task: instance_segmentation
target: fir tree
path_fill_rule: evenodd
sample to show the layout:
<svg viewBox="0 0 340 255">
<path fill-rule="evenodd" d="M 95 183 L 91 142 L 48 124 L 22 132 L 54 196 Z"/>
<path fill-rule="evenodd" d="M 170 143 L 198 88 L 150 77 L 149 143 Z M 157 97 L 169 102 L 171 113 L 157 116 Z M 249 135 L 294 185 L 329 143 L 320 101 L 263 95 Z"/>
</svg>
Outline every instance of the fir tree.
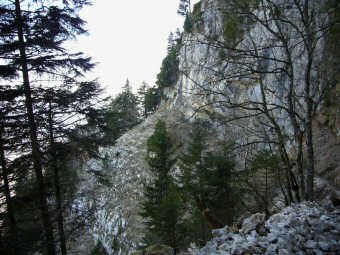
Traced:
<svg viewBox="0 0 340 255">
<path fill-rule="evenodd" d="M 279 156 L 275 154 L 271 151 L 266 149 L 264 149 L 257 152 L 251 158 L 249 162 L 249 166 L 246 170 L 245 192 L 255 204 L 257 209 L 256 211 L 265 213 L 267 219 L 270 215 L 269 208 L 270 202 L 276 194 L 276 190 L 283 189 L 280 179 L 280 172 L 282 168 L 282 163 L 280 160 Z"/>
<path fill-rule="evenodd" d="M 102 122 L 104 123 L 101 127 L 105 134 L 103 139 L 105 143 L 112 143 L 121 135 L 125 132 L 132 128 L 140 122 L 141 118 L 139 111 L 139 101 L 137 96 L 132 92 L 132 88 L 128 80 L 127 80 L 121 92 L 113 99 L 108 107 L 108 110 L 104 111 L 103 116 Z"/>
<path fill-rule="evenodd" d="M 180 181 L 183 186 L 184 193 L 187 197 L 188 209 L 193 211 L 192 216 L 193 225 L 195 223 L 194 229 L 199 229 L 201 241 L 205 242 L 206 234 L 205 219 L 203 218 L 202 209 L 198 206 L 198 202 L 204 197 L 203 193 L 204 177 L 204 156 L 206 152 L 207 148 L 206 139 L 206 131 L 202 122 L 200 121 L 196 121 L 193 126 L 193 128 L 189 134 L 189 139 L 188 146 L 186 152 L 182 153 L 180 157 L 179 164 L 181 170 L 180 177 Z M 196 223 L 197 221 L 201 223 L 198 226 Z"/>
<path fill-rule="evenodd" d="M 233 213 L 229 210 L 234 206 L 234 191 L 232 187 L 233 179 L 235 175 L 235 162 L 228 146 L 222 145 L 221 152 L 208 151 L 209 149 L 206 144 L 206 131 L 202 123 L 196 122 L 190 134 L 190 141 L 186 152 L 181 155 L 180 160 L 180 168 L 181 170 L 180 179 L 186 193 L 191 201 L 201 213 L 208 224 L 213 228 L 217 228 L 231 222 Z M 201 225 L 201 231 L 202 239 L 205 240 L 205 232 L 204 225 Z"/>
<path fill-rule="evenodd" d="M 44 231 L 46 253 L 51 255 L 56 253 L 53 226 L 47 198 L 48 194 L 44 174 L 45 167 L 43 157 L 45 144 L 40 138 L 40 123 L 47 123 L 47 119 L 43 119 L 35 110 L 43 99 L 34 95 L 35 88 L 47 85 L 33 82 L 33 77 L 42 77 L 53 84 L 57 80 L 74 80 L 85 72 L 91 70 L 94 66 L 90 58 L 84 56 L 80 53 L 69 53 L 63 46 L 65 41 L 72 39 L 77 35 L 87 33 L 83 27 L 85 23 L 78 15 L 78 11 L 90 1 L 70 1 L 66 0 L 50 1 L 17 0 L 11 1 L 1 1 L 1 15 L 0 22 L 1 26 L 0 39 L 1 44 L 0 53 L 6 63 L 1 69 L 2 75 L 8 77 L 16 75 L 22 80 L 22 86 L 24 93 L 26 112 L 31 150 L 32 162 L 38 189 L 39 204 Z"/>
<path fill-rule="evenodd" d="M 161 243 L 169 245 L 173 247 L 177 252 L 181 240 L 183 240 L 183 234 L 182 211 L 182 204 L 179 190 L 173 178 L 170 173 L 171 168 L 175 162 L 173 155 L 173 146 L 169 135 L 167 131 L 165 122 L 161 121 L 157 121 L 153 135 L 147 141 L 148 154 L 147 161 L 156 178 L 154 180 L 150 185 L 146 186 L 144 194 L 145 196 L 145 200 L 143 204 L 143 210 L 141 214 L 146 220 L 148 228 L 148 233 L 146 236 L 146 240 L 147 244 Z"/>
<path fill-rule="evenodd" d="M 141 86 L 139 87 L 138 92 L 138 97 L 139 103 L 142 109 L 142 115 L 145 119 L 146 118 L 157 109 L 157 108 L 160 103 L 160 90 L 156 87 L 149 87 L 147 83 L 143 82 Z"/>
<path fill-rule="evenodd" d="M 17 104 L 16 101 L 22 94 L 19 90 L 13 89 L 9 89 L 5 86 L 0 88 L 0 161 L 1 173 L 0 171 L 1 188 L 0 190 L 3 195 L 0 199 L 5 202 L 5 206 L 3 206 L 1 222 L 5 222 L 3 232 L 4 233 L 3 240 L 4 240 L 3 249 L 11 254 L 22 254 L 18 230 L 17 218 L 15 214 L 13 190 L 13 183 L 15 179 L 13 171 L 11 169 L 11 163 L 10 154 L 17 151 L 14 147 L 18 145 L 18 138 L 24 136 L 23 113 L 22 104 Z M 9 232 L 9 238 L 5 233 Z"/>
<path fill-rule="evenodd" d="M 205 163 L 204 182 L 204 193 L 205 201 L 215 218 L 223 225 L 231 224 L 236 211 L 237 211 L 236 206 L 237 202 L 242 198 L 235 183 L 238 174 L 235 169 L 236 165 L 235 157 L 232 152 L 230 144 L 222 144 L 220 150 L 217 152 L 209 152 L 204 159 Z"/>
</svg>

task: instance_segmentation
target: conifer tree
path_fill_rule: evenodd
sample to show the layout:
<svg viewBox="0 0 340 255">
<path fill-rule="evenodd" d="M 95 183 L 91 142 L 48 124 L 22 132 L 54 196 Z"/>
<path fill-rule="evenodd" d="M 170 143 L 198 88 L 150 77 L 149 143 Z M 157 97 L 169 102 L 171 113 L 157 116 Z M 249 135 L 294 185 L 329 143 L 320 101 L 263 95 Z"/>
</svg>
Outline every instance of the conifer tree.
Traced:
<svg viewBox="0 0 340 255">
<path fill-rule="evenodd" d="M 121 135 L 128 130 L 132 128 L 140 122 L 141 118 L 139 110 L 139 101 L 137 96 L 132 92 L 132 88 L 128 79 L 122 89 L 122 92 L 112 99 L 106 111 L 104 111 L 102 121 L 104 123 L 101 127 L 105 134 L 103 139 L 105 143 L 112 143 Z"/>
<path fill-rule="evenodd" d="M 181 240 L 184 238 L 179 235 L 183 233 L 182 214 L 182 208 L 183 206 L 180 197 L 179 190 L 173 178 L 170 173 L 171 168 L 175 162 L 173 155 L 173 146 L 164 121 L 159 120 L 156 125 L 154 133 L 147 141 L 148 154 L 147 161 L 151 170 L 155 176 L 154 180 L 150 185 L 146 186 L 144 194 L 145 196 L 145 200 L 143 204 L 143 210 L 141 214 L 146 220 L 148 228 L 148 234 L 146 237 L 148 244 L 156 243 L 160 244 L 162 243 L 172 246 L 177 252 Z"/>
<path fill-rule="evenodd" d="M 22 107 L 14 101 L 21 95 L 20 91 L 13 89 L 9 89 L 5 86 L 0 89 L 0 170 L 0 178 L 1 186 L 0 193 L 5 195 L 0 199 L 5 202 L 5 206 L 1 205 L 3 209 L 2 214 L 5 216 L 1 219 L 3 223 L 8 221 L 8 226 L 4 225 L 4 229 L 3 233 L 9 232 L 9 239 L 6 235 L 2 236 L 4 240 L 3 249 L 11 254 L 17 255 L 22 254 L 19 240 L 17 219 L 15 213 L 12 183 L 15 181 L 12 171 L 10 169 L 10 164 L 11 160 L 9 158 L 10 153 L 14 153 L 16 150 L 13 145 L 17 145 L 18 140 L 17 137 L 23 136 L 22 127 L 23 129 L 22 122 L 23 117 Z"/>
<path fill-rule="evenodd" d="M 48 121 L 40 119 L 35 110 L 37 105 L 37 98 L 34 97 L 33 91 L 35 86 L 41 86 L 41 83 L 37 84 L 34 82 L 33 78 L 53 81 L 60 79 L 66 79 L 73 80 L 78 76 L 94 67 L 90 58 L 85 57 L 80 53 L 70 54 L 63 46 L 64 42 L 86 32 L 83 26 L 85 22 L 78 16 L 78 11 L 85 5 L 91 3 L 88 1 L 67 0 L 59 1 L 38 1 L 28 0 L 22 1 L 18 0 L 12 1 L 1 1 L 1 10 L 2 14 L 0 20 L 1 27 L 0 40 L 1 44 L 0 53 L 6 63 L 2 69 L 3 73 L 12 75 L 16 74 L 22 81 L 22 87 L 24 92 L 26 112 L 30 137 L 30 141 L 33 167 L 37 183 L 42 222 L 44 227 L 45 243 L 47 254 L 51 255 L 56 253 L 52 221 L 47 200 L 47 192 L 43 168 L 43 145 L 38 138 L 39 134 L 39 124 Z"/>
<path fill-rule="evenodd" d="M 231 222 L 231 208 L 235 205 L 234 200 L 234 191 L 232 187 L 233 178 L 235 177 L 235 161 L 228 145 L 221 145 L 221 152 L 212 151 L 207 147 L 206 140 L 206 131 L 202 123 L 198 122 L 194 123 L 194 127 L 190 134 L 190 141 L 186 152 L 181 155 L 180 160 L 180 168 L 181 170 L 180 179 L 186 193 L 193 203 L 203 216 L 205 221 L 213 228 L 217 228 Z M 202 239 L 205 240 L 204 231 L 204 224 L 201 228 Z"/>
<path fill-rule="evenodd" d="M 204 191 L 205 202 L 212 212 L 212 214 L 222 226 L 232 223 L 234 214 L 237 210 L 236 203 L 242 199 L 241 195 L 238 190 L 236 181 L 238 173 L 235 170 L 236 164 L 235 157 L 231 150 L 231 145 L 227 143 L 228 144 L 221 144 L 218 151 L 208 153 L 205 158 L 205 170 L 203 179 L 205 184 Z"/>
<path fill-rule="evenodd" d="M 269 206 L 270 206 L 270 202 L 276 194 L 276 191 L 280 189 L 283 190 L 282 185 L 280 188 L 280 168 L 282 168 L 282 163 L 280 160 L 279 155 L 274 154 L 271 150 L 263 149 L 256 152 L 256 154 L 252 156 L 249 162 L 249 166 L 246 172 L 245 192 L 255 204 L 258 212 L 265 212 L 267 219 L 270 215 Z"/>
<path fill-rule="evenodd" d="M 183 186 L 183 190 L 188 198 L 187 199 L 190 207 L 194 208 L 194 212 L 191 217 L 197 217 L 197 215 L 201 215 L 198 219 L 194 218 L 192 219 L 195 225 L 196 221 L 200 222 L 199 226 L 192 226 L 195 228 L 199 228 L 201 239 L 204 243 L 206 240 L 206 234 L 205 219 L 203 218 L 202 209 L 198 206 L 198 202 L 204 197 L 201 195 L 203 188 L 204 158 L 207 148 L 206 139 L 206 131 L 202 122 L 196 121 L 193 126 L 193 128 L 189 134 L 189 138 L 188 147 L 186 152 L 182 153 L 179 159 L 179 165 L 181 170 L 180 177 L 180 181 Z"/>
<path fill-rule="evenodd" d="M 158 88 L 154 86 L 153 87 L 149 87 L 147 83 L 143 82 L 141 86 L 139 87 L 138 92 L 138 99 L 142 109 L 142 117 L 146 118 L 152 113 L 156 110 L 160 102 L 160 92 Z"/>
</svg>

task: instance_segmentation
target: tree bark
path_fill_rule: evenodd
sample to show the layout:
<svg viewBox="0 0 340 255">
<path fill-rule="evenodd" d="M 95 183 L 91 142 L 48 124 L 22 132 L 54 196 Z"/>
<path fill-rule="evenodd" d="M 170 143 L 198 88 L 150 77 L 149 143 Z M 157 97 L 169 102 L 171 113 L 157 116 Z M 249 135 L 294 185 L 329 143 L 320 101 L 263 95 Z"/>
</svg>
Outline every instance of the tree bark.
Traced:
<svg viewBox="0 0 340 255">
<path fill-rule="evenodd" d="M 313 119 L 313 102 L 311 94 L 311 85 L 312 87 L 311 75 L 313 63 L 313 54 L 315 49 L 313 43 L 314 41 L 312 28 L 313 22 L 312 14 L 309 14 L 309 2 L 310 1 L 306 0 L 304 4 L 302 16 L 306 32 L 305 44 L 307 53 L 308 60 L 306 68 L 305 79 L 305 97 L 306 109 L 305 118 L 306 132 L 307 162 L 307 194 L 306 196 L 308 201 L 313 201 L 314 197 L 313 190 L 314 192 L 314 160 L 313 137 L 312 123 Z"/>
<path fill-rule="evenodd" d="M 212 216 L 209 209 L 206 205 L 205 201 L 194 194 L 193 196 L 197 206 L 201 212 L 204 218 L 213 229 L 214 227 L 214 229 L 223 227 L 223 224 L 216 219 L 213 215 Z"/>
<path fill-rule="evenodd" d="M 49 114 L 48 118 L 49 122 L 49 131 L 50 141 L 51 159 L 51 163 L 54 175 L 54 184 L 56 199 L 56 206 L 57 220 L 58 226 L 59 238 L 61 253 L 63 255 L 67 255 L 66 242 L 66 240 L 64 228 L 64 223 L 62 207 L 61 191 L 60 187 L 60 183 L 59 172 L 57 154 L 55 144 L 55 140 L 53 130 L 53 121 L 51 103 L 49 105 Z"/>
<path fill-rule="evenodd" d="M 10 183 L 9 185 L 7 166 L 5 158 L 2 134 L 3 130 L 1 126 L 0 128 L 0 158 L 2 171 L 3 183 L 3 188 L 5 196 L 9 226 L 12 243 L 12 245 L 10 245 L 10 249 L 14 252 L 10 254 L 18 255 L 22 254 L 19 243 L 18 236 L 17 226 L 14 213 L 11 195 L 10 192 Z"/>
<path fill-rule="evenodd" d="M 53 231 L 53 227 L 48 209 L 47 198 L 46 194 L 44 178 L 42 168 L 41 158 L 41 154 L 39 145 L 37 137 L 37 131 L 34 113 L 33 108 L 33 103 L 29 78 L 29 75 L 24 37 L 23 26 L 23 22 L 21 14 L 20 0 L 15 0 L 15 4 L 16 24 L 18 32 L 18 42 L 22 72 L 25 98 L 25 103 L 28 120 L 30 135 L 30 140 L 32 148 L 32 152 L 33 166 L 38 186 L 40 205 L 41 214 L 43 223 L 44 231 L 46 242 L 46 249 L 48 255 L 55 255 L 55 247 Z"/>
</svg>

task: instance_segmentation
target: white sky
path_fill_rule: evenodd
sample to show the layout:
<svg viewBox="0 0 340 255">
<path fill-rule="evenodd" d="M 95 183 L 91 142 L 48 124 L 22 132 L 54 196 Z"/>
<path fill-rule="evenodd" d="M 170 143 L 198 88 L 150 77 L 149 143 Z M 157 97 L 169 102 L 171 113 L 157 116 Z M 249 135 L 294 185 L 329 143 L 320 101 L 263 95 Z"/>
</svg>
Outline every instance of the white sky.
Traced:
<svg viewBox="0 0 340 255">
<path fill-rule="evenodd" d="M 92 78 L 99 77 L 99 81 L 109 94 L 112 95 L 119 93 L 127 78 L 130 80 L 130 84 L 136 89 L 144 80 L 150 85 L 155 84 L 156 76 L 160 68 L 162 59 L 166 56 L 167 40 L 170 31 L 175 32 L 178 26 L 182 30 L 183 18 L 178 15 L 177 11 L 179 0 L 93 0 L 93 6 L 87 7 L 81 13 L 82 18 L 87 21 L 87 25 L 90 35 L 78 38 L 75 46 L 77 51 L 82 51 L 87 55 L 93 57 L 95 62 L 99 62 L 96 68 L 89 77 Z"/>
</svg>

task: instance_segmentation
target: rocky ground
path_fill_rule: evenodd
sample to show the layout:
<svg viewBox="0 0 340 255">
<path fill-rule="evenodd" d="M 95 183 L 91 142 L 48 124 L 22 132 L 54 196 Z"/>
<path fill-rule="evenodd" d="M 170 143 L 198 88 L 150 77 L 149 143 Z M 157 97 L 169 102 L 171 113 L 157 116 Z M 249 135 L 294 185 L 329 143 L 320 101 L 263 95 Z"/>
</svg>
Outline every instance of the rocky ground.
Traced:
<svg viewBox="0 0 340 255">
<path fill-rule="evenodd" d="M 263 254 L 280 254 L 284 255 L 297 254 L 322 254 L 333 255 L 340 254 L 340 209 L 332 207 L 326 209 L 317 205 L 318 204 L 305 202 L 284 208 L 280 213 L 272 215 L 266 222 L 264 214 L 256 214 L 244 220 L 242 228 L 238 230 L 233 230 L 228 227 L 220 229 L 213 230 L 213 234 L 214 238 L 206 244 L 203 248 L 199 249 L 193 244 L 189 250 L 189 255 L 212 255 Z"/>
</svg>

